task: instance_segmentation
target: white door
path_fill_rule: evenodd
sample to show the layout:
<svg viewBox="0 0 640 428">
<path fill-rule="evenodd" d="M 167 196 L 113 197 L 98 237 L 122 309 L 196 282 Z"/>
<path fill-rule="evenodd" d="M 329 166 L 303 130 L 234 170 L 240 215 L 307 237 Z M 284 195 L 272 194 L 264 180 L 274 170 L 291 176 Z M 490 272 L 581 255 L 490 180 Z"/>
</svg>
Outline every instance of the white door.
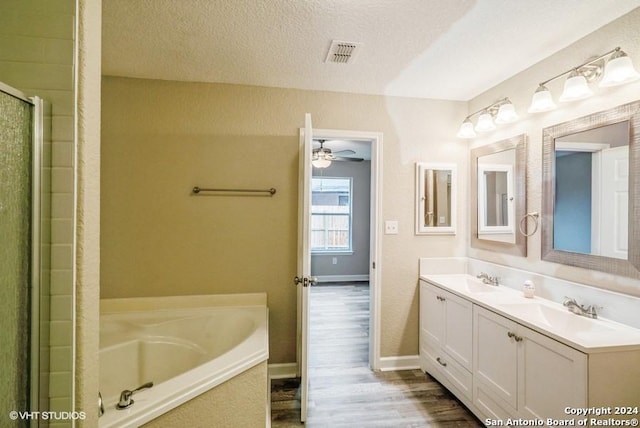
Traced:
<svg viewBox="0 0 640 428">
<path fill-rule="evenodd" d="M 629 154 L 628 145 L 602 150 L 601 194 L 599 222 L 600 226 L 600 248 L 599 255 L 627 260 L 628 248 L 628 205 L 629 171 Z"/>
<path fill-rule="evenodd" d="M 310 225 L 311 189 L 311 177 L 312 171 L 311 167 L 312 145 L 312 127 L 311 116 L 308 112 L 305 116 L 305 129 L 301 131 L 302 135 L 299 153 L 300 160 L 299 167 L 298 251 L 297 274 L 294 281 L 298 289 L 298 308 L 297 312 L 299 329 L 298 336 L 298 358 L 301 381 L 301 420 L 306 422 L 308 395 L 308 358 L 309 286 L 316 281 L 311 276 Z"/>
</svg>

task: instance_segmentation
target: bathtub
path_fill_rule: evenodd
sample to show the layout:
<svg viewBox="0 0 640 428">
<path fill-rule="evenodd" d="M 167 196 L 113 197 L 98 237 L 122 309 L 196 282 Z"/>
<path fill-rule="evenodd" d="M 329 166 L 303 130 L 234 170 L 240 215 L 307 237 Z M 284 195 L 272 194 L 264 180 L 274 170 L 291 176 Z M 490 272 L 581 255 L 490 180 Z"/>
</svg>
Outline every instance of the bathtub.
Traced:
<svg viewBox="0 0 640 428">
<path fill-rule="evenodd" d="M 235 377 L 261 364 L 265 369 L 257 372 L 259 377 L 250 384 L 266 389 L 255 393 L 265 401 L 267 396 L 266 361 L 268 357 L 268 313 L 265 294 L 250 294 L 246 295 L 185 296 L 152 298 L 106 299 L 101 301 L 100 332 L 100 364 L 99 385 L 105 411 L 99 419 L 99 427 L 138 427 L 188 405 L 191 401 L 225 383 L 224 397 L 210 398 L 230 400 L 229 387 Z M 132 390 L 148 382 L 153 382 L 153 387 L 135 392 L 133 396 L 134 403 L 125 410 L 115 409 L 121 392 L 126 389 Z M 216 415 L 201 415 L 199 410 L 186 411 L 201 421 Z M 238 391 L 238 401 L 252 396 L 245 391 Z M 257 403 L 245 403 L 249 408 Z"/>
</svg>

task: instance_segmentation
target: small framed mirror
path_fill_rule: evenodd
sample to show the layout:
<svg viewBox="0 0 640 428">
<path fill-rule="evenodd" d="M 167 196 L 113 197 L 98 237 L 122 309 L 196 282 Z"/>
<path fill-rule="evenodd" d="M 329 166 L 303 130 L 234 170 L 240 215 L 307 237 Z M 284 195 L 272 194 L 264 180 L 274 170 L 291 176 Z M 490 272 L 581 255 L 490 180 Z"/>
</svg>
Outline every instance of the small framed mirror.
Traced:
<svg viewBox="0 0 640 428">
<path fill-rule="evenodd" d="M 520 230 L 519 225 L 526 213 L 526 136 L 524 134 L 474 149 L 471 152 L 471 247 L 523 256 L 527 255 L 526 237 Z"/>
<path fill-rule="evenodd" d="M 478 160 L 478 235 L 486 239 L 500 240 L 500 236 L 505 235 L 504 241 L 515 243 L 515 217 L 513 173 L 513 167 L 515 159 L 514 150 L 508 150 L 501 153 L 486 156 Z M 507 154 L 505 163 L 486 163 L 490 158 L 503 154 Z"/>
<path fill-rule="evenodd" d="M 417 162 L 416 167 L 416 234 L 420 235 L 443 234 L 455 234 L 456 230 L 456 164 L 451 164 Z"/>
<path fill-rule="evenodd" d="M 640 278 L 640 228 L 638 219 L 640 215 L 640 176 L 638 169 L 640 162 L 640 102 L 635 102 L 543 129 L 542 259 L 549 261 L 636 278 Z"/>
</svg>

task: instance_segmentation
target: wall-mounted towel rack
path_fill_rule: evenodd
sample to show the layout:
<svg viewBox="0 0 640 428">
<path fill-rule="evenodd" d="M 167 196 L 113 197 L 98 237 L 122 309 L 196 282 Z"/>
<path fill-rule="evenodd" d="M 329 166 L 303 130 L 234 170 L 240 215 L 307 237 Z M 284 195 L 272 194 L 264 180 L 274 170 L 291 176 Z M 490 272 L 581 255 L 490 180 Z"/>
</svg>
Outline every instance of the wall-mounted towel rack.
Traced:
<svg viewBox="0 0 640 428">
<path fill-rule="evenodd" d="M 260 193 L 267 193 L 272 197 L 276 192 L 276 188 L 264 189 L 232 189 L 210 188 L 201 188 L 196 186 L 192 190 L 193 193 L 197 195 L 201 192 L 219 192 L 242 193 L 249 193 L 253 194 Z"/>
</svg>

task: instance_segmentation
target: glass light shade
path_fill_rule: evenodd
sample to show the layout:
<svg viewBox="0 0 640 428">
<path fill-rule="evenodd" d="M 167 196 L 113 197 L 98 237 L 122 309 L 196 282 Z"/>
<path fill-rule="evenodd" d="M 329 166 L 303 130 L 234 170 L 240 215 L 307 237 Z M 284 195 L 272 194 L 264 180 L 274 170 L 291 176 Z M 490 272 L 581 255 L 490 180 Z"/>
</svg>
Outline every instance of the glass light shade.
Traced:
<svg viewBox="0 0 640 428">
<path fill-rule="evenodd" d="M 543 112 L 555 109 L 556 107 L 550 92 L 546 87 L 541 85 L 537 89 L 532 98 L 531 104 L 528 110 L 529 113 Z"/>
<path fill-rule="evenodd" d="M 483 112 L 479 117 L 477 123 L 475 127 L 475 131 L 480 132 L 485 132 L 493 130 L 496 128 L 491 115 L 487 112 Z"/>
<path fill-rule="evenodd" d="M 605 67 L 604 74 L 599 84 L 600 87 L 608 87 L 628 83 L 636 80 L 640 78 L 640 73 L 637 72 L 633 66 L 631 59 L 622 51 L 613 54 L 611 59 L 607 63 Z"/>
<path fill-rule="evenodd" d="M 593 93 L 589 87 L 586 78 L 576 72 L 572 72 L 565 82 L 564 89 L 559 99 L 560 102 L 566 102 L 589 98 Z"/>
<path fill-rule="evenodd" d="M 327 159 L 323 156 L 312 160 L 312 165 L 317 168 L 326 168 L 331 165 L 331 160 Z"/>
<path fill-rule="evenodd" d="M 476 137 L 476 134 L 474 130 L 472 122 L 467 118 L 462 124 L 460 129 L 457 134 L 457 137 L 462 138 L 472 138 Z"/>
<path fill-rule="evenodd" d="M 513 122 L 517 120 L 518 116 L 512 103 L 508 102 L 501 105 L 499 108 L 496 116 L 495 123 L 499 124 L 503 124 Z"/>
</svg>

